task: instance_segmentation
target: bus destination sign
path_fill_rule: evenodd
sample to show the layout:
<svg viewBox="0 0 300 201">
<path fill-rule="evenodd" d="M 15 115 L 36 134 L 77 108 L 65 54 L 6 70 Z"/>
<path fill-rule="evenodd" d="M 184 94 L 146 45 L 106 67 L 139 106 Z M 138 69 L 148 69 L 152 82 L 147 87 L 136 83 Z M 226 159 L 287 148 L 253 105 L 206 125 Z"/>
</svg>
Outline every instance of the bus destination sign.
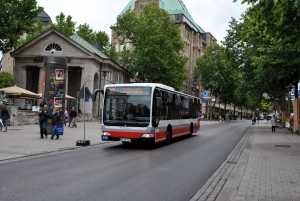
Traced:
<svg viewBox="0 0 300 201">
<path fill-rule="evenodd" d="M 115 95 L 119 94 L 120 95 L 150 95 L 150 92 L 151 88 L 147 87 L 115 87 L 113 88 L 107 88 L 106 90 L 109 95 Z"/>
</svg>

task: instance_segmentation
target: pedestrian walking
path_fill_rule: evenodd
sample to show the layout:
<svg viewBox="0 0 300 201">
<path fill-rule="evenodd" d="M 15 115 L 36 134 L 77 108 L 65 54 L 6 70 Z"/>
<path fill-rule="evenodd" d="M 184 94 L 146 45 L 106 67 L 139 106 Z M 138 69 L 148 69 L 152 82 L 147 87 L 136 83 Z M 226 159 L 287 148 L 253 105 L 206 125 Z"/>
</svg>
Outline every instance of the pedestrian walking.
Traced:
<svg viewBox="0 0 300 201">
<path fill-rule="evenodd" d="M 229 123 L 229 115 L 227 113 L 225 117 L 225 122 L 228 123 Z"/>
<path fill-rule="evenodd" d="M 70 122 L 68 127 L 73 128 L 73 127 L 77 128 L 76 120 L 77 114 L 77 110 L 76 112 L 75 107 L 72 107 L 72 108 L 69 114 L 70 118 Z"/>
<path fill-rule="evenodd" d="M 44 98 L 42 98 L 42 100 L 39 106 L 40 109 L 43 109 L 44 107 L 44 105 L 48 104 L 46 103 Z"/>
<path fill-rule="evenodd" d="M 290 117 L 289 121 L 290 127 L 287 129 L 292 132 L 293 132 L 294 120 L 293 116 L 291 117 Z"/>
<path fill-rule="evenodd" d="M 4 132 L 7 132 L 7 120 L 10 119 L 10 116 L 6 105 L 4 104 L 2 104 L 1 109 L 1 116 L 3 124 L 4 130 Z M 2 130 L 2 126 L 1 128 L 0 130 Z"/>
<path fill-rule="evenodd" d="M 252 119 L 252 124 L 253 126 L 256 122 L 256 116 L 254 115 Z"/>
<path fill-rule="evenodd" d="M 276 118 L 274 114 L 271 120 L 272 132 L 275 132 L 276 124 Z"/>
<path fill-rule="evenodd" d="M 59 124 L 60 126 L 60 115 L 56 108 L 54 108 L 52 114 L 52 118 L 54 127 L 52 133 L 52 134 L 50 138 L 53 140 L 54 136 L 55 135 L 56 135 L 56 139 L 59 139 L 59 135 L 56 133 L 56 129 Z"/>
<path fill-rule="evenodd" d="M 66 121 L 68 116 L 68 112 L 66 108 L 64 110 L 64 124 L 66 127 Z"/>
<path fill-rule="evenodd" d="M 48 105 L 46 104 L 43 105 L 45 106 L 41 109 L 40 109 L 38 114 L 39 116 L 40 135 L 40 139 L 43 139 L 44 138 L 44 134 L 45 134 L 45 138 L 47 138 L 47 134 L 46 125 L 47 120 L 50 116 L 49 110 L 48 109 Z"/>
</svg>

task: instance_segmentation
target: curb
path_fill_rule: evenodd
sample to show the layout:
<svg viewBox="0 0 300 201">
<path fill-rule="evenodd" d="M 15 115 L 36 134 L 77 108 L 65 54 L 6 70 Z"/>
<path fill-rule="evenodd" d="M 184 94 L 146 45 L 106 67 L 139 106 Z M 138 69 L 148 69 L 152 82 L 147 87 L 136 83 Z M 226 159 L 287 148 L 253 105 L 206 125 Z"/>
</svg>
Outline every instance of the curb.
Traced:
<svg viewBox="0 0 300 201">
<path fill-rule="evenodd" d="M 254 129 L 252 125 L 247 131 L 244 136 L 229 155 L 227 158 L 200 189 L 189 201 L 201 201 L 212 200 L 216 200 L 219 194 L 227 181 L 227 180 L 235 166 L 241 155 L 247 142 L 250 135 L 253 134 Z"/>
</svg>

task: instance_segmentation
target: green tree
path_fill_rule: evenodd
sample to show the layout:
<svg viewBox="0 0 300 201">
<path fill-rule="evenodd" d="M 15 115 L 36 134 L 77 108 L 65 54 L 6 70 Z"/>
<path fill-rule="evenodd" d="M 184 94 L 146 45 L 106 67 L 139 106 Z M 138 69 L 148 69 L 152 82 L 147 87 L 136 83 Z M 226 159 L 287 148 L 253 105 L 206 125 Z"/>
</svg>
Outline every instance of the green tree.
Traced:
<svg viewBox="0 0 300 201">
<path fill-rule="evenodd" d="M 107 55 L 111 58 L 110 59 L 119 64 L 120 64 L 119 59 L 118 54 L 115 47 L 116 46 L 110 45 L 109 52 Z"/>
<path fill-rule="evenodd" d="M 181 90 L 183 86 L 183 81 L 187 80 L 186 68 L 185 66 L 188 58 L 182 55 L 184 44 L 181 38 L 180 31 L 178 27 L 170 17 L 167 11 L 160 9 L 157 2 L 151 2 L 144 7 L 139 16 L 129 10 L 117 18 L 117 23 L 111 27 L 114 31 L 121 44 L 125 44 L 128 39 L 134 45 L 132 49 L 126 51 L 122 56 L 124 67 L 136 75 L 135 80 L 138 82 L 156 82 L 165 84 L 173 87 L 177 90 Z M 131 61 L 128 64 L 127 61 Z"/>
<path fill-rule="evenodd" d="M 13 75 L 9 72 L 7 71 L 4 71 L 0 72 L 0 88 L 2 88 L 9 87 L 14 85 L 14 79 Z"/>
<path fill-rule="evenodd" d="M 229 103 L 233 103 L 234 99 L 234 93 L 236 86 L 238 76 L 238 72 L 233 63 L 227 56 L 224 47 L 217 45 L 207 47 L 206 53 L 202 57 L 198 58 L 196 62 L 197 66 L 195 70 L 195 75 L 200 78 L 201 85 L 203 89 L 211 92 L 213 96 L 220 99 L 225 104 Z"/>
<path fill-rule="evenodd" d="M 299 80 L 299 66 L 300 60 L 299 56 L 300 38 L 300 27 L 299 23 L 300 17 L 300 4 L 298 0 L 275 1 L 271 0 L 260 1 L 256 0 L 243 0 L 243 4 L 246 2 L 252 4 L 247 11 L 243 19 L 242 28 L 241 32 L 243 36 L 242 41 L 252 48 L 248 55 L 251 60 L 251 64 L 254 68 L 255 76 L 260 82 L 263 79 L 268 81 L 268 85 L 260 86 L 272 99 L 279 99 L 281 105 L 285 100 L 286 86 L 292 84 L 296 87 Z"/>
<path fill-rule="evenodd" d="M 94 31 L 89 25 L 85 23 L 86 24 L 80 24 L 77 28 L 76 34 L 77 34 L 84 39 L 90 43 L 94 45 L 102 52 L 107 56 L 111 58 L 114 62 L 119 63 L 118 58 L 118 56 L 115 47 L 111 45 L 109 41 L 109 37 L 106 32 L 102 31 Z"/>
<path fill-rule="evenodd" d="M 108 35 L 107 35 L 105 31 L 99 31 L 94 33 L 95 35 L 95 41 L 98 45 L 99 43 L 99 50 L 101 51 L 108 56 L 110 56 L 110 48 L 111 48 L 109 40 L 110 40 Z"/>
<path fill-rule="evenodd" d="M 77 28 L 76 34 L 77 34 L 82 38 L 89 42 L 89 43 L 93 43 L 97 40 L 95 40 L 95 35 L 93 30 L 88 24 L 84 23 L 85 24 L 80 24 Z"/>
<path fill-rule="evenodd" d="M 0 51 L 6 52 L 12 47 L 16 48 L 18 39 L 19 40 L 21 35 L 25 32 L 29 32 L 33 25 L 35 21 L 34 20 L 37 16 L 42 10 L 39 6 L 38 8 L 36 0 L 0 0 L 0 8 L 1 6 L 0 13 Z"/>
<path fill-rule="evenodd" d="M 61 12 L 60 15 L 56 16 L 56 23 L 51 23 L 51 27 L 53 27 L 60 31 L 64 34 L 69 37 L 75 34 L 75 29 L 76 22 L 72 21 L 72 17 L 69 15 L 66 17 L 64 13 Z"/>
</svg>

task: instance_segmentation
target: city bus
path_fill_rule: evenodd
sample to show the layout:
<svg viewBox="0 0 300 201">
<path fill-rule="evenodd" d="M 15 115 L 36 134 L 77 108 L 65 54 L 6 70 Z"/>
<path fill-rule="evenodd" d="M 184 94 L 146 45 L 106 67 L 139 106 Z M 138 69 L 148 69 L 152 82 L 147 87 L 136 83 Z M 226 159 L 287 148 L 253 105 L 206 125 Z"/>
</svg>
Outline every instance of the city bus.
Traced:
<svg viewBox="0 0 300 201">
<path fill-rule="evenodd" d="M 200 121 L 198 117 L 200 116 L 200 98 L 176 91 L 171 87 L 162 84 L 154 83 L 133 83 L 129 84 L 119 84 L 105 85 L 103 90 L 98 89 L 94 91 L 92 99 L 95 101 L 99 91 L 104 95 L 101 122 L 102 141 L 120 141 L 123 143 L 147 143 L 151 144 L 164 143 L 169 144 L 172 139 L 186 135 L 190 136 L 200 129 Z"/>
</svg>

